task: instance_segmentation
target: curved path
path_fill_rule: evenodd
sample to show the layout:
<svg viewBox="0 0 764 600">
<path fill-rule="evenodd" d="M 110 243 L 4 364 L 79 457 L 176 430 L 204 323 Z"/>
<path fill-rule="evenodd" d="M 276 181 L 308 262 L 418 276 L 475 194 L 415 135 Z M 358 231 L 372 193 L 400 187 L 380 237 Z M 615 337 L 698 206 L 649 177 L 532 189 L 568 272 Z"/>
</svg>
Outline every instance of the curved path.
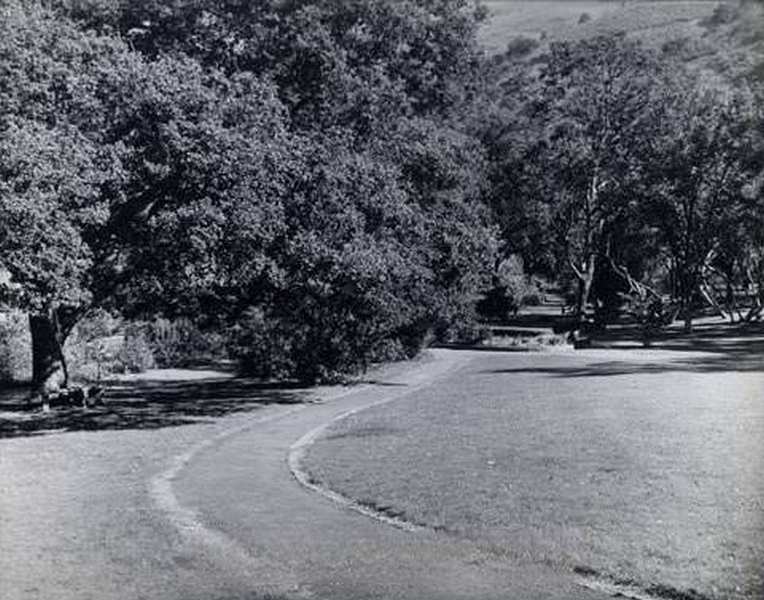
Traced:
<svg viewBox="0 0 764 600">
<path fill-rule="evenodd" d="M 543 416 L 549 389 L 559 389 L 567 397 L 562 407 L 578 413 L 581 398 L 598 417 L 587 431 L 599 436 L 598 424 L 617 417 L 624 428 L 634 421 L 661 421 L 653 437 L 674 424 L 695 443 L 695 453 L 680 452 L 710 487 L 696 494 L 693 477 L 680 477 L 677 499 L 683 515 L 687 498 L 711 499 L 702 506 L 723 543 L 729 536 L 719 505 L 734 517 L 731 523 L 750 536 L 754 559 L 762 549 L 753 536 L 761 522 L 744 520 L 760 504 L 761 468 L 763 355 L 726 339 L 709 344 L 716 354 L 627 353 L 584 351 L 562 356 L 437 351 L 430 360 L 382 369 L 379 382 L 347 389 L 319 389 L 320 404 L 268 404 L 254 398 L 251 412 L 234 412 L 224 417 L 137 422 L 126 404 L 124 420 L 108 421 L 120 414 L 104 412 L 100 428 L 50 431 L 0 441 L 0 597 L 4 600 L 137 600 L 250 600 L 294 598 L 603 598 L 624 590 L 580 587 L 593 582 L 529 562 L 513 562 L 495 551 L 487 555 L 472 543 L 432 530 L 405 531 L 357 513 L 300 485 L 288 470 L 287 457 L 295 442 L 342 414 L 396 398 L 401 403 L 365 411 L 340 425 L 348 426 L 389 410 L 405 419 L 409 409 L 423 408 L 456 420 L 455 431 L 462 431 L 460 407 L 466 398 L 490 410 L 494 395 L 526 387 L 519 406 L 528 403 L 529 415 Z M 717 552 L 702 523 L 694 523 L 714 561 L 724 560 L 722 575 L 743 567 Z M 401 471 L 377 480 L 400 487 L 411 481 L 407 494 L 416 498 L 415 479 Z M 331 467 L 343 471 L 343 459 L 355 469 L 364 464 L 355 454 L 334 452 Z M 522 556 L 522 541 L 513 533 L 502 540 L 512 556 Z M 643 403 L 642 382 L 660 391 L 660 397 Z M 662 489 L 666 467 L 661 458 L 653 491 Z M 327 449 L 324 441 L 312 447 L 309 460 Z M 385 444 L 384 436 L 353 443 Z M 678 442 L 669 434 L 657 450 Z M 384 490 L 369 489 L 370 496 L 384 498 Z M 568 452 L 563 439 L 557 442 L 559 452 Z M 738 500 L 747 502 L 739 513 Z"/>
<path fill-rule="evenodd" d="M 297 410 L 283 409 L 214 439 L 179 457 L 170 469 L 155 479 L 153 489 L 158 502 L 190 540 L 200 545 L 226 574 L 231 599 L 266 593 L 280 596 L 358 600 L 369 598 L 443 599 L 450 598 L 522 598 L 597 599 L 605 595 L 580 586 L 571 576 L 539 565 L 519 565 L 481 552 L 474 544 L 432 530 L 405 531 L 356 512 L 301 486 L 288 469 L 287 456 L 296 440 L 347 412 L 405 396 L 440 379 L 456 377 L 473 354 L 441 351 L 414 372 Z"/>
</svg>

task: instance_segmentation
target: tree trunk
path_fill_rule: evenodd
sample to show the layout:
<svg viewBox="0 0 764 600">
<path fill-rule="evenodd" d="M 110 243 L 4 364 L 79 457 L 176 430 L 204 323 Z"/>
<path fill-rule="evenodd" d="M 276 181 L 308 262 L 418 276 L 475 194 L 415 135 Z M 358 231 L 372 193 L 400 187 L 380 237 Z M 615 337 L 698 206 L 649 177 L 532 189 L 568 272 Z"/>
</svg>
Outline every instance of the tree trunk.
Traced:
<svg viewBox="0 0 764 600">
<path fill-rule="evenodd" d="M 576 313 L 579 322 L 583 321 L 586 306 L 590 293 L 593 282 L 595 271 L 595 267 L 596 255 L 592 254 L 588 259 L 584 270 L 580 273 L 579 280 L 579 292 L 577 300 Z"/>
<path fill-rule="evenodd" d="M 55 311 L 47 313 L 29 314 L 29 322 L 32 341 L 33 367 L 33 390 L 34 394 L 46 395 L 66 386 L 68 382 L 68 375 L 62 349 L 64 340 Z"/>
<path fill-rule="evenodd" d="M 594 279 L 597 256 L 595 249 L 597 245 L 597 240 L 601 239 L 604 227 L 604 218 L 597 216 L 599 209 L 598 193 L 600 184 L 597 170 L 595 170 L 585 197 L 585 223 L 586 235 L 584 255 L 586 256 L 586 263 L 582 265 L 582 269 L 575 269 L 579 280 L 579 292 L 576 309 L 576 313 L 579 324 L 583 322 L 585 309 Z"/>
<path fill-rule="evenodd" d="M 735 322 L 735 314 L 737 306 L 734 289 L 732 282 L 734 275 L 728 271 L 725 275 L 726 301 L 731 322 Z"/>
<path fill-rule="evenodd" d="M 692 333 L 693 329 L 692 319 L 693 321 L 692 307 L 693 293 L 688 293 L 685 289 L 681 301 L 681 316 L 684 322 L 683 332 L 688 333 Z"/>
<path fill-rule="evenodd" d="M 693 329 L 692 321 L 693 317 L 693 300 L 699 287 L 697 278 L 694 273 L 690 272 L 690 269 L 685 266 L 680 270 L 680 291 L 681 295 L 680 304 L 681 309 L 680 313 L 684 323 L 684 333 L 691 333 Z"/>
</svg>

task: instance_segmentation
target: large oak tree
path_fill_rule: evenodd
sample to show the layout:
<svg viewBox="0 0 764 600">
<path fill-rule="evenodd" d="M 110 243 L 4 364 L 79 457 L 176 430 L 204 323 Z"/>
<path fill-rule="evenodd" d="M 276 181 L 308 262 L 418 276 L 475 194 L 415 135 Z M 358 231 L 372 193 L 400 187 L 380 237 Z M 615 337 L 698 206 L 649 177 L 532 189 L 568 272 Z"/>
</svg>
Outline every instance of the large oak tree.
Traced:
<svg viewBox="0 0 764 600">
<path fill-rule="evenodd" d="M 449 321 L 469 311 L 494 246 L 480 200 L 482 151 L 460 128 L 458 113 L 474 94 L 468 75 L 479 54 L 475 41 L 478 13 L 463 0 L 390 3 L 373 0 L 350 2 L 112 2 L 106 1 L 55 2 L 52 10 L 29 3 L 6 3 L 0 24 L 0 66 L 7 74 L 0 95 L 4 110 L 0 133 L 7 168 L 0 191 L 0 267 L 11 274 L 2 291 L 32 315 L 36 386 L 42 391 L 66 382 L 61 345 L 74 321 L 91 306 L 104 306 L 135 315 L 188 313 L 218 327 L 261 322 L 246 315 L 266 315 L 271 338 L 286 339 L 283 374 L 315 379 L 364 363 L 376 346 Z"/>
</svg>

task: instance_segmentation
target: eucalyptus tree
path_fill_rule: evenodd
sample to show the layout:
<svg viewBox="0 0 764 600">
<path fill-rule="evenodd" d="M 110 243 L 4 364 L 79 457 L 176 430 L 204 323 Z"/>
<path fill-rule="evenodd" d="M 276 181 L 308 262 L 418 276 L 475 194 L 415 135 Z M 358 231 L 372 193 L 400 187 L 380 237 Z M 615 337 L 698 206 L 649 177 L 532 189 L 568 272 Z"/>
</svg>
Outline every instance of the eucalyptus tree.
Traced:
<svg viewBox="0 0 764 600">
<path fill-rule="evenodd" d="M 652 171 L 652 200 L 653 214 L 670 258 L 674 293 L 681 303 L 686 329 L 692 330 L 693 301 L 701 294 L 712 304 L 717 304 L 710 292 L 709 281 L 711 270 L 725 262 L 733 261 L 745 247 L 754 254 L 755 224 L 760 222 L 760 190 L 755 183 L 763 168 L 752 160 L 757 139 L 756 126 L 761 117 L 754 96 L 741 88 L 720 90 L 699 88 L 680 102 L 675 103 L 669 119 L 670 126 L 662 137 L 655 141 L 655 160 Z"/>
<path fill-rule="evenodd" d="M 521 153 L 514 163 L 520 170 L 512 177 L 520 182 L 526 201 L 537 207 L 544 240 L 554 252 L 557 274 L 570 272 L 578 283 L 576 313 L 581 316 L 588 301 L 598 266 L 620 256 L 618 229 L 639 201 L 638 184 L 644 168 L 643 158 L 663 124 L 664 97 L 667 89 L 667 70 L 657 56 L 637 43 L 619 36 L 609 36 L 579 42 L 553 44 L 544 59 L 529 102 L 525 104 L 525 134 L 521 139 Z"/>
</svg>

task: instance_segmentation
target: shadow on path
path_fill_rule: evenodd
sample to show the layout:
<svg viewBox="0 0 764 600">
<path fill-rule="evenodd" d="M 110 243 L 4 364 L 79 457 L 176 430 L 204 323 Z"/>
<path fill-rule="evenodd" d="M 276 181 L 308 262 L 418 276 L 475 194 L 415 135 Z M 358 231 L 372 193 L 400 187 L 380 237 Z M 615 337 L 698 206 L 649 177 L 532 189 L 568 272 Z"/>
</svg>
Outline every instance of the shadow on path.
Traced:
<svg viewBox="0 0 764 600">
<path fill-rule="evenodd" d="M 0 438 L 27 436 L 61 432 L 139 429 L 155 429 L 208 422 L 212 419 L 235 413 L 248 412 L 272 404 L 292 404 L 307 401 L 308 388 L 292 384 L 265 383 L 257 380 L 227 378 L 223 379 L 205 379 L 190 381 L 154 381 L 116 382 L 106 386 L 103 404 L 86 409 L 81 407 L 57 408 L 48 413 L 28 410 L 22 399 L 22 391 L 4 395 L 0 400 Z"/>
</svg>

